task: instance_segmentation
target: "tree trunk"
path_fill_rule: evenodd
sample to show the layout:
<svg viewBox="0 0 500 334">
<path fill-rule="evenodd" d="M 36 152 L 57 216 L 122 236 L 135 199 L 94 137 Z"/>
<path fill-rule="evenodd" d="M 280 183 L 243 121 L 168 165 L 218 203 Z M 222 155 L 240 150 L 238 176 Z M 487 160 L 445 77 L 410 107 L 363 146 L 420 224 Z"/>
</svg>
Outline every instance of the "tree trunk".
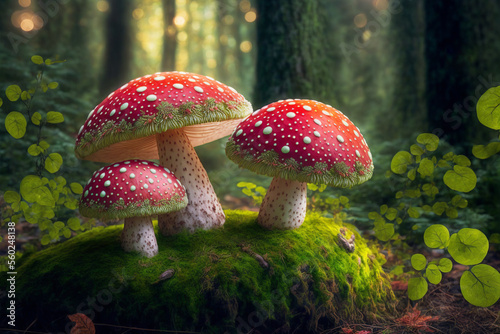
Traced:
<svg viewBox="0 0 500 334">
<path fill-rule="evenodd" d="M 176 7 L 175 0 L 162 0 L 163 7 L 164 27 L 163 52 L 161 70 L 164 71 L 171 71 L 175 70 L 176 66 L 175 64 L 177 43 L 176 39 L 177 33 L 176 27 L 174 23 L 174 19 L 176 12 Z"/>
<path fill-rule="evenodd" d="M 131 18 L 132 0 L 109 0 L 110 6 L 108 16 L 106 20 L 106 48 L 104 58 L 103 74 L 100 87 L 101 93 L 105 96 L 125 83 L 129 80 L 131 57 L 131 39 L 132 37 L 130 24 Z"/>
</svg>

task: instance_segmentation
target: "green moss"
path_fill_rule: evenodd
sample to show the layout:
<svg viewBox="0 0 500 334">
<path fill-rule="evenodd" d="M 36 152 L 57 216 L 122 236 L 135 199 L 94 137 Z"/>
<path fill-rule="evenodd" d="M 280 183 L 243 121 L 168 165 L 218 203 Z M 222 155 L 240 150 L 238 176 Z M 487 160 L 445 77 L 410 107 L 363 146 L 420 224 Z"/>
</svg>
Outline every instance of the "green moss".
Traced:
<svg viewBox="0 0 500 334">
<path fill-rule="evenodd" d="M 318 324 L 333 326 L 341 319 L 347 321 L 368 321 L 386 313 L 388 307 L 392 307 L 393 294 L 380 266 L 372 252 L 356 232 L 356 248 L 354 253 L 348 253 L 335 242 L 341 226 L 316 214 L 309 214 L 300 229 L 289 231 L 266 231 L 256 224 L 256 212 L 226 211 L 227 221 L 222 229 L 158 238 L 160 254 L 150 259 L 123 252 L 120 247 L 119 237 L 122 227 L 116 226 L 91 230 L 69 240 L 23 258 L 18 268 L 17 285 L 18 321 L 28 324 L 38 317 L 37 327 L 61 330 L 67 323 L 66 315 L 81 312 L 93 315 L 95 322 L 159 329 L 194 330 L 217 333 L 235 332 L 238 325 L 243 332 L 257 325 L 264 332 L 287 324 L 293 328 L 317 329 Z M 175 269 L 174 277 L 160 282 L 158 277 L 168 269 Z M 266 269 L 255 259 L 255 254 L 261 255 L 270 266 Z"/>
</svg>

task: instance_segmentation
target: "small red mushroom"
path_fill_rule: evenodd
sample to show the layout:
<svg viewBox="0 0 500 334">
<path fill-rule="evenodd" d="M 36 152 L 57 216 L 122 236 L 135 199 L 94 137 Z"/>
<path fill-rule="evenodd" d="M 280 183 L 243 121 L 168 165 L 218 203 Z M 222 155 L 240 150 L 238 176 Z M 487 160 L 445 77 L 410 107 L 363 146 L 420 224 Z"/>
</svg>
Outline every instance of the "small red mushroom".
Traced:
<svg viewBox="0 0 500 334">
<path fill-rule="evenodd" d="M 190 202 L 184 210 L 159 217 L 159 229 L 165 235 L 175 234 L 184 228 L 193 231 L 197 228 L 209 229 L 221 226 L 225 220 L 224 213 L 206 173 L 193 147 L 210 142 L 228 135 L 241 120 L 253 111 L 249 102 L 232 88 L 206 76 L 182 72 L 162 72 L 135 79 L 113 92 L 90 113 L 87 120 L 80 130 L 76 143 L 75 154 L 80 158 L 94 161 L 111 162 L 134 158 L 147 159 L 159 159 L 160 164 L 169 167 L 186 187 Z"/>
<path fill-rule="evenodd" d="M 373 164 L 371 153 L 360 131 L 344 114 L 332 107 L 316 101 L 308 100 L 289 100 L 272 103 L 256 111 L 239 124 L 229 139 L 226 148 L 226 155 L 241 167 L 246 168 L 257 173 L 274 177 L 259 212 L 258 223 L 267 229 L 297 229 L 304 221 L 306 210 L 307 183 L 325 184 L 336 187 L 350 187 L 368 180 L 372 176 Z"/>
<path fill-rule="evenodd" d="M 185 188 L 171 171 L 157 164 L 142 160 L 131 160 L 117 163 L 102 168 L 95 172 L 85 187 L 80 202 L 80 212 L 83 216 L 104 219 L 110 219 L 125 218 L 124 227 L 121 237 L 122 247 L 126 252 L 137 251 L 148 258 L 158 254 L 158 247 L 151 220 L 151 216 L 157 215 L 179 210 L 185 207 L 188 203 Z"/>
</svg>

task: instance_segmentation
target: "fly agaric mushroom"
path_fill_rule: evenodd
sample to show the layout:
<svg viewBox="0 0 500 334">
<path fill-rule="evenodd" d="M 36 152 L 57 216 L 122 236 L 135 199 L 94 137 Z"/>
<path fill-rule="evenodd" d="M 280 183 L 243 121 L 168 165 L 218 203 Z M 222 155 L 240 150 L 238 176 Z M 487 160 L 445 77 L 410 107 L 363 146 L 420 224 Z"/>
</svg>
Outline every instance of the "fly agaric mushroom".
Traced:
<svg viewBox="0 0 500 334">
<path fill-rule="evenodd" d="M 372 176 L 373 166 L 371 153 L 360 131 L 344 114 L 330 106 L 311 100 L 281 100 L 263 107 L 241 122 L 230 137 L 226 147 L 226 155 L 241 167 L 246 168 L 256 173 L 274 177 L 261 206 L 258 217 L 258 224 L 269 229 L 297 229 L 304 221 L 306 210 L 307 183 L 325 184 L 336 187 L 350 187 L 368 180 Z"/>
<path fill-rule="evenodd" d="M 147 257 L 151 257 L 159 253 L 152 223 L 150 217 L 179 210 L 185 207 L 188 202 L 185 189 L 178 179 L 166 168 L 152 162 L 141 160 L 131 160 L 113 164 L 102 168 L 95 172 L 85 187 L 80 203 L 80 212 L 83 216 L 95 218 L 108 219 L 125 218 L 124 227 L 121 237 L 122 248 L 127 252 L 136 251 Z"/>
<path fill-rule="evenodd" d="M 186 187 L 189 203 L 185 209 L 159 217 L 159 228 L 164 235 L 174 234 L 183 229 L 193 231 L 197 228 L 210 229 L 224 224 L 225 216 L 205 170 L 202 165 L 193 147 L 210 142 L 228 135 L 241 120 L 252 112 L 251 104 L 233 89 L 209 77 L 183 72 L 162 72 L 135 79 L 113 92 L 90 113 L 77 138 L 75 152 L 78 158 L 103 162 L 111 162 L 134 158 L 147 159 L 159 159 L 161 165 L 169 167 Z"/>
</svg>

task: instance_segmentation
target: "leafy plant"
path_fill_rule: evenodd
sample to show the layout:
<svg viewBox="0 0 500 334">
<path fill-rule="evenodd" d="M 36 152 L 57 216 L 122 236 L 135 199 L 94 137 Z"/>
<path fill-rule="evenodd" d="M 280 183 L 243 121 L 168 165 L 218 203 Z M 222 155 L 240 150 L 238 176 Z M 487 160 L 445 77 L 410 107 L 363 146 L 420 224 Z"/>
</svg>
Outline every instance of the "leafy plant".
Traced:
<svg viewBox="0 0 500 334">
<path fill-rule="evenodd" d="M 239 182 L 236 187 L 242 188 L 242 192 L 253 199 L 255 204 L 256 205 L 260 206 L 267 192 L 265 188 L 261 186 L 257 186 L 256 184 L 249 182 Z"/>
<path fill-rule="evenodd" d="M 31 57 L 31 61 L 36 64 L 38 69 L 33 81 L 23 89 L 18 85 L 11 85 L 6 88 L 5 95 L 15 108 L 22 111 L 11 110 L 5 118 L 5 128 L 12 138 L 18 140 L 30 134 L 29 138 L 36 138 L 25 149 L 32 160 L 33 172 L 23 176 L 20 182 L 18 190 L 8 190 L 2 195 L 7 205 L 3 207 L 4 224 L 9 221 L 17 222 L 23 219 L 32 224 L 36 224 L 42 232 L 41 243 L 46 245 L 63 237 L 68 238 L 75 232 L 79 232 L 92 227 L 93 220 L 82 225 L 80 219 L 74 215 L 78 205 L 78 195 L 82 193 L 83 189 L 82 185 L 76 182 L 68 182 L 62 174 L 63 160 L 61 154 L 52 150 L 49 138 L 54 131 L 53 127 L 64 122 L 64 116 L 61 112 L 40 110 L 34 102 L 41 96 L 51 90 L 57 89 L 59 85 L 56 81 L 47 80 L 45 74 L 50 67 L 65 61 L 58 60 L 44 59 L 40 56 L 36 55 Z M 0 99 L 0 107 L 4 101 Z"/>
<path fill-rule="evenodd" d="M 476 110 L 479 121 L 484 125 L 494 130 L 500 130 L 500 86 L 489 89 L 482 95 L 478 101 Z M 475 157 L 479 159 L 486 159 L 500 152 L 500 141 L 493 141 L 485 145 L 474 145 L 472 152 Z M 500 133 L 499 138 L 500 140 Z"/>
</svg>

